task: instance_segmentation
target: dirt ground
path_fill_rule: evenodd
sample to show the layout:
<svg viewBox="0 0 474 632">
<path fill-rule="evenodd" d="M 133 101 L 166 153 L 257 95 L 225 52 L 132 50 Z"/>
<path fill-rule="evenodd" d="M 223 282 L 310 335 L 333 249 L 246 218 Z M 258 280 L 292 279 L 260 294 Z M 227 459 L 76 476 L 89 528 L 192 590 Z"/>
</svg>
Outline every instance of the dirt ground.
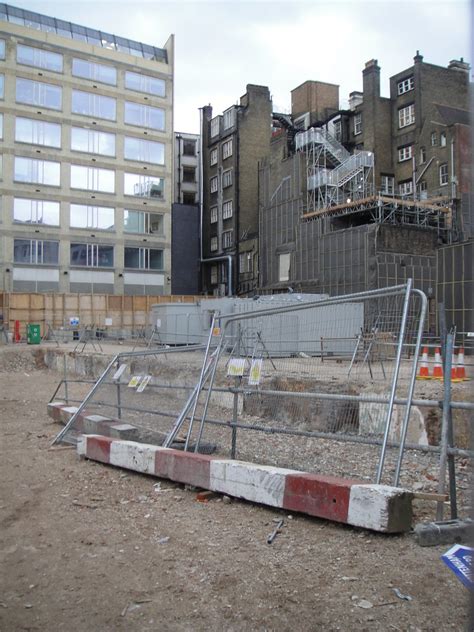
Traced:
<svg viewBox="0 0 474 632">
<path fill-rule="evenodd" d="M 203 503 L 196 501 L 196 492 L 171 483 L 79 459 L 72 448 L 50 448 L 51 441 L 60 428 L 47 416 L 46 405 L 61 376 L 27 362 L 0 372 L 1 476 L 0 519 L 0 630 L 83 631 L 94 632 L 197 630 L 320 631 L 419 631 L 467 630 L 467 591 L 440 559 L 449 546 L 421 548 L 411 535 L 388 536 L 365 531 L 221 497 Z M 281 518 L 285 525 L 272 544 L 267 544 L 267 537 Z M 402 600 L 394 593 L 394 587 L 412 599 Z"/>
</svg>

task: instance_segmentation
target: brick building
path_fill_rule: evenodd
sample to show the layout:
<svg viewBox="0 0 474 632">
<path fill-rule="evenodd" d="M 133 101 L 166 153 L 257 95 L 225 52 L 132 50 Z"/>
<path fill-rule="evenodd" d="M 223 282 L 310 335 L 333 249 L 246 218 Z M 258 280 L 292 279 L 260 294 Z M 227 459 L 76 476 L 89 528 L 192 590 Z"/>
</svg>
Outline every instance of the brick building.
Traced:
<svg viewBox="0 0 474 632">
<path fill-rule="evenodd" d="M 203 184 L 202 217 L 202 288 L 205 293 L 216 295 L 232 293 L 251 294 L 256 290 L 258 283 L 258 163 L 270 151 L 272 104 L 268 87 L 247 84 L 247 91 L 240 99 L 239 104 L 226 109 L 222 115 L 214 116 L 210 105 L 202 108 L 202 170 Z"/>
</svg>

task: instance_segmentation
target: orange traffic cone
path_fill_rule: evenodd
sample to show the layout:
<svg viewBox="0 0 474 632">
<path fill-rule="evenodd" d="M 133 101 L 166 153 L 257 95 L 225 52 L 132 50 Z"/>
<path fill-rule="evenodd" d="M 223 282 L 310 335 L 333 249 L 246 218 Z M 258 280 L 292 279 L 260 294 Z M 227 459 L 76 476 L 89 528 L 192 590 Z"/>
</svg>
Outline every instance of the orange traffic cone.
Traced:
<svg viewBox="0 0 474 632">
<path fill-rule="evenodd" d="M 443 379 L 443 370 L 440 351 L 439 348 L 435 348 L 435 357 L 433 375 L 433 379 Z"/>
<path fill-rule="evenodd" d="M 429 348 L 425 347 L 423 349 L 421 362 L 420 364 L 419 373 L 417 377 L 417 379 L 430 379 L 428 364 L 428 349 Z"/>
<path fill-rule="evenodd" d="M 454 381 L 457 379 L 457 357 L 453 351 L 452 355 L 451 374 L 451 380 Z"/>
<path fill-rule="evenodd" d="M 463 380 L 467 380 L 464 361 L 464 349 L 461 347 L 459 350 L 457 358 L 456 377 L 458 379 Z"/>
</svg>

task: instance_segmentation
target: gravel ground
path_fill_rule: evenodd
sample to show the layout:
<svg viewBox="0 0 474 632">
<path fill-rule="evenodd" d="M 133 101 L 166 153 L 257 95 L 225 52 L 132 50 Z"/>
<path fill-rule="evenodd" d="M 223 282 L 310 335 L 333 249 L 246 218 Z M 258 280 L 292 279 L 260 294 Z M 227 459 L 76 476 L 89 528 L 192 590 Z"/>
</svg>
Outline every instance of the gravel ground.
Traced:
<svg viewBox="0 0 474 632">
<path fill-rule="evenodd" d="M 439 559 L 448 546 L 420 548 L 411 535 L 386 536 L 298 515 L 290 516 L 276 510 L 218 496 L 207 503 L 196 502 L 196 493 L 175 484 L 78 459 L 72 448 L 49 448 L 58 427 L 46 415 L 46 404 L 61 376 L 38 367 L 28 354 L 23 359 L 0 362 L 0 405 L 1 441 L 0 560 L 1 567 L 0 630 L 135 631 L 200 630 L 323 631 L 382 630 L 421 631 L 468 630 L 467 616 L 468 592 Z M 284 519 L 284 527 L 271 546 L 265 540 L 279 519 Z M 422 514 L 432 503 L 416 501 L 417 511 Z M 396 597 L 394 587 L 412 598 L 409 602 Z"/>
</svg>

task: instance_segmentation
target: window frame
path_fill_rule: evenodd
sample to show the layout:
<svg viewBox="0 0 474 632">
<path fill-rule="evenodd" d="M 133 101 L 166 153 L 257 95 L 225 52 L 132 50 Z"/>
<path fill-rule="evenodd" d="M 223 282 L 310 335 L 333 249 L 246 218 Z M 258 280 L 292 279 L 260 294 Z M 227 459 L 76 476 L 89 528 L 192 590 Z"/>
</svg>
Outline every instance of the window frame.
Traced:
<svg viewBox="0 0 474 632">
<path fill-rule="evenodd" d="M 362 114 L 361 112 L 357 112 L 354 116 L 354 136 L 358 135 L 362 133 Z"/>
<path fill-rule="evenodd" d="M 80 165 L 70 164 L 70 188 L 76 190 L 92 191 L 97 192 L 111 194 L 115 194 L 116 188 L 116 171 L 113 169 L 107 169 L 100 167 L 94 167 L 86 165 Z M 87 170 L 86 178 L 88 183 L 92 179 L 92 186 L 84 187 L 73 185 L 73 174 L 79 175 L 79 170 L 83 170 Z M 103 175 L 113 173 L 113 190 L 99 188 L 100 173 L 103 172 Z"/>
<path fill-rule="evenodd" d="M 51 84 L 46 82 L 38 81 L 22 77 L 16 77 L 15 86 L 15 102 L 20 104 L 43 108 L 58 111 L 62 111 L 63 97 L 62 87 L 55 84 Z M 18 95 L 19 87 L 22 82 L 26 84 L 31 84 L 32 88 L 32 99 L 30 100 L 25 99 L 20 100 Z M 52 94 L 56 93 L 56 98 L 59 94 L 59 105 L 51 105 L 48 101 L 48 91 Z"/>
<path fill-rule="evenodd" d="M 232 137 L 224 142 L 223 141 L 222 148 L 222 159 L 225 160 L 232 156 L 233 154 L 233 139 Z"/>
<path fill-rule="evenodd" d="M 60 123 L 55 123 L 38 119 L 31 118 L 23 116 L 16 116 L 15 119 L 14 134 L 15 142 L 54 148 L 61 149 L 61 145 L 62 127 Z M 18 132 L 19 130 L 17 124 L 25 121 L 31 124 L 31 135 L 27 138 L 18 138 Z M 45 137 L 47 129 L 51 130 L 59 131 L 59 137 L 57 144 L 45 142 L 46 141 L 41 142 L 41 136 Z M 41 128 L 43 129 L 41 134 Z"/>
<path fill-rule="evenodd" d="M 57 161 L 46 160 L 16 155 L 14 158 L 14 166 L 13 181 L 16 182 L 46 186 L 60 187 L 61 183 L 61 163 Z M 39 171 L 40 164 L 43 165 L 43 177 L 45 173 L 44 168 L 48 165 L 55 165 L 58 167 L 57 172 L 57 182 L 50 183 L 40 179 L 23 180 L 18 178 L 17 173 L 17 161 L 30 161 L 32 164 L 27 168 L 31 171 L 35 169 Z"/>
<path fill-rule="evenodd" d="M 409 77 L 407 77 L 401 80 L 397 83 L 397 90 L 398 96 L 399 96 L 414 89 L 414 76 L 412 75 Z"/>
<path fill-rule="evenodd" d="M 41 239 L 31 239 L 18 237 L 13 239 L 13 261 L 15 265 L 55 266 L 59 266 L 59 254 L 60 244 L 59 240 Z M 30 242 L 30 261 L 18 261 L 15 257 L 15 243 L 20 241 L 25 242 Z M 44 243 L 50 244 L 54 244 L 57 246 L 56 251 L 57 256 L 56 261 L 44 261 Z"/>
<path fill-rule="evenodd" d="M 223 249 L 225 249 L 232 248 L 234 244 L 233 241 L 233 229 L 229 229 L 222 232 L 222 243 Z"/>
<path fill-rule="evenodd" d="M 80 116 L 84 116 L 113 122 L 117 122 L 117 99 L 114 97 L 107 96 L 73 88 L 71 94 L 71 113 Z M 87 104 L 88 106 L 86 111 L 80 109 L 75 101 L 75 97 L 80 95 L 85 95 L 88 97 Z M 111 105 L 113 102 L 113 114 L 108 115 L 104 115 L 101 103 L 104 107 L 107 104 Z"/>
<path fill-rule="evenodd" d="M 218 160 L 218 149 L 215 147 L 210 150 L 210 166 L 213 166 L 217 164 Z"/>
<path fill-rule="evenodd" d="M 115 231 L 115 207 L 107 207 L 95 205 L 79 204 L 71 203 L 69 209 L 69 217 L 70 227 L 76 229 L 89 230 L 93 230 L 111 232 Z M 80 225 L 73 220 L 73 210 L 77 210 L 79 208 L 86 209 L 86 225 Z M 111 212 L 113 217 L 113 225 L 105 227 L 100 225 L 99 217 L 101 211 Z M 89 222 L 89 216 L 93 220 Z"/>
<path fill-rule="evenodd" d="M 71 64 L 71 74 L 72 76 L 107 85 L 117 86 L 117 69 L 113 66 L 106 64 L 77 57 L 73 57 Z M 100 73 L 101 69 L 105 69 L 114 71 L 114 80 L 112 81 L 107 80 L 100 77 Z M 75 70 L 76 62 L 90 66 L 91 74 L 84 73 L 82 74 Z"/>
<path fill-rule="evenodd" d="M 217 206 L 212 206 L 210 209 L 210 224 L 214 224 L 218 222 L 218 206 L 216 205 Z"/>
<path fill-rule="evenodd" d="M 60 227 L 60 203 L 55 201 L 20 197 L 13 197 L 12 214 L 13 223 L 19 225 L 36 225 L 56 227 Z M 39 221 L 39 214 L 44 215 L 44 210 L 43 205 L 54 205 L 55 209 L 56 209 L 57 219 L 54 223 L 49 222 Z M 29 211 L 30 215 L 30 220 L 22 220 L 15 216 L 16 213 L 20 214 L 16 202 L 30 202 L 30 207 Z"/>
<path fill-rule="evenodd" d="M 222 188 L 224 189 L 232 186 L 233 184 L 233 169 L 231 168 L 226 170 L 222 172 Z"/>
<path fill-rule="evenodd" d="M 20 43 L 17 43 L 16 50 L 16 64 L 37 68 L 48 71 L 62 74 L 64 71 L 64 57 L 61 53 Z M 33 51 L 33 61 L 19 61 L 19 53 L 20 49 L 28 49 Z M 48 66 L 48 57 L 51 59 L 60 58 L 61 63 L 56 68 L 54 64 Z M 37 57 L 37 61 L 35 60 L 35 56 Z"/>
<path fill-rule="evenodd" d="M 449 185 L 449 167 L 447 162 L 446 162 L 439 165 L 439 186 L 445 186 Z"/>
<path fill-rule="evenodd" d="M 225 200 L 222 205 L 222 216 L 223 220 L 229 219 L 232 218 L 233 214 L 233 199 L 229 199 L 231 200 Z"/>
<path fill-rule="evenodd" d="M 413 103 L 406 106 L 402 107 L 398 109 L 398 125 L 399 129 L 407 127 L 415 123 L 415 106 Z"/>
<path fill-rule="evenodd" d="M 213 176 L 211 176 L 210 181 L 210 193 L 216 193 L 218 190 L 218 181 L 219 179 L 217 175 Z"/>
<path fill-rule="evenodd" d="M 164 236 L 164 214 L 152 211 L 146 211 L 130 209 L 124 209 L 124 233 L 129 234 L 140 234 L 153 235 Z M 143 218 L 143 230 L 131 230 L 127 229 L 126 222 L 126 213 L 133 213 L 138 215 Z M 153 231 L 151 228 L 151 216 L 156 216 L 160 218 L 160 231 Z"/>
<path fill-rule="evenodd" d="M 161 248 L 156 248 L 137 246 L 124 246 L 124 269 L 129 270 L 154 271 L 164 271 L 164 250 Z M 138 266 L 131 266 L 126 264 L 127 250 L 138 250 Z M 151 256 L 151 252 L 160 252 L 161 261 L 159 267 L 150 267 Z"/>
<path fill-rule="evenodd" d="M 413 146 L 411 143 L 410 145 L 406 145 L 398 148 L 398 162 L 404 162 L 409 160 L 413 158 Z"/>
<path fill-rule="evenodd" d="M 71 241 L 69 251 L 70 255 L 69 260 L 69 266 L 76 268 L 100 268 L 109 269 L 114 268 L 115 262 L 115 249 L 113 244 L 99 244 L 76 241 Z M 72 260 L 72 250 L 74 246 L 86 247 L 86 263 L 74 263 Z M 99 249 L 105 249 L 112 252 L 112 259 L 110 264 L 105 265 L 100 261 L 100 257 L 105 254 L 105 252 L 101 253 Z"/>
</svg>

